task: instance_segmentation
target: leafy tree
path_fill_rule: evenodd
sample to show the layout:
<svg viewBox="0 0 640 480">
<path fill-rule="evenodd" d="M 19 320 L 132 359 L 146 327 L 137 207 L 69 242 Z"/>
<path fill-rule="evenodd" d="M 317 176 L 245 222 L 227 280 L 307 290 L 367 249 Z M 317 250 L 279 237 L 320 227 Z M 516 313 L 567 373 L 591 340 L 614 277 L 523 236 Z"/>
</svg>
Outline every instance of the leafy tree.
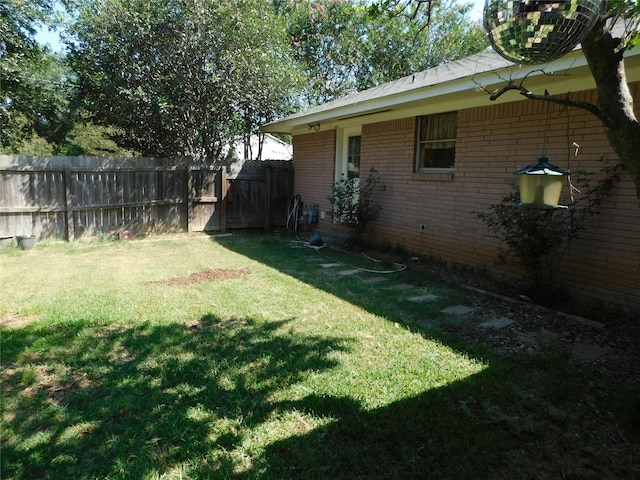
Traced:
<svg viewBox="0 0 640 480">
<path fill-rule="evenodd" d="M 298 79 L 292 69 L 281 21 L 274 16 L 267 0 L 150 0 L 143 2 L 130 2 L 126 0 L 94 0 L 83 3 L 71 30 L 73 40 L 69 44 L 72 65 L 77 73 L 81 97 L 96 123 L 117 127 L 122 133 L 116 137 L 121 145 L 145 155 L 188 156 L 201 160 L 214 160 L 221 156 L 223 145 L 243 131 L 256 131 L 258 125 L 288 111 L 287 101 Z"/>
<path fill-rule="evenodd" d="M 50 24 L 54 15 L 53 2 L 46 0 L 33 0 L 29 2 L 14 0 L 8 0 L 0 3 L 0 95 L 0 147 L 4 153 L 30 153 L 34 151 L 51 153 L 47 143 L 54 143 L 64 137 L 66 131 L 69 127 L 67 78 L 68 72 L 62 59 L 37 44 L 35 40 L 35 30 L 37 26 Z M 38 143 L 38 148 L 31 148 Z"/>
<path fill-rule="evenodd" d="M 57 155 L 80 156 L 132 157 L 137 155 L 135 152 L 122 148 L 115 142 L 114 137 L 119 133 L 115 127 L 98 125 L 80 118 L 67 134 L 64 140 L 56 148 L 54 153 Z"/>
<path fill-rule="evenodd" d="M 371 59 L 368 71 L 359 81 L 359 89 L 366 88 L 477 53 L 488 47 L 488 41 L 480 25 L 469 20 L 468 15 L 473 3 L 461 4 L 451 0 L 434 2 L 432 6 L 417 2 L 387 2 L 388 6 L 385 15 L 374 8 L 369 9 L 376 20 L 370 33 L 371 41 L 366 43 L 367 48 L 366 57 Z"/>
<path fill-rule="evenodd" d="M 303 94 L 305 106 L 320 104 L 345 95 L 356 90 L 361 90 L 449 61 L 477 52 L 489 45 L 479 25 L 470 22 L 466 17 L 471 5 L 453 8 L 451 2 L 440 2 L 434 7 L 431 17 L 419 4 L 403 10 L 388 10 L 370 2 L 353 0 L 338 1 L 330 0 L 280 0 L 275 2 L 278 13 L 286 17 L 288 33 L 293 49 L 293 55 L 305 71 L 308 85 Z"/>
<path fill-rule="evenodd" d="M 367 11 L 364 5 L 352 1 L 338 2 L 327 0 L 285 0 L 276 2 L 277 13 L 287 18 L 287 30 L 290 40 L 294 57 L 303 70 L 308 85 L 301 94 L 304 107 L 323 103 L 344 95 L 355 88 L 356 70 L 364 61 L 359 45 L 363 43 L 367 33 Z"/>
<path fill-rule="evenodd" d="M 12 155 L 15 154 L 39 156 L 53 155 L 55 146 L 42 137 L 38 136 L 34 130 L 32 122 L 21 112 L 17 111 L 12 111 L 7 121 L 3 125 L 2 132 L 3 136 L 0 148 L 0 154 Z"/>
</svg>

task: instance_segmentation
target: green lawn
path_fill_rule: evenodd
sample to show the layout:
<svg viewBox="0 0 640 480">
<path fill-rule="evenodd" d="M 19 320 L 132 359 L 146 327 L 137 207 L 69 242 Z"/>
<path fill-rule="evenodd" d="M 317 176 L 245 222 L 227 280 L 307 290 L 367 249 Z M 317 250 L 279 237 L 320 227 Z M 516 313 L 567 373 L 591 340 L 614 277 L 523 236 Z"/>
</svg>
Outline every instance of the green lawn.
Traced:
<svg viewBox="0 0 640 480">
<path fill-rule="evenodd" d="M 316 251 L 276 236 L 242 235 L 214 238 L 187 235 L 127 241 L 66 244 L 40 244 L 28 252 L 13 248 L 0 250 L 2 423 L 1 479 L 250 479 L 426 479 L 624 479 L 640 478 L 639 392 L 606 377 L 554 350 L 538 355 L 499 356 L 483 345 L 471 345 L 438 329 L 444 306 L 466 302 L 467 295 L 412 264 L 403 270 L 391 260 L 383 262 L 329 248 Z M 407 284 L 440 297 L 432 303 L 410 303 L 397 287 Z M 337 273 L 356 266 L 362 271 L 352 276 Z M 342 263 L 343 267 L 321 267 L 329 263 Z"/>
</svg>

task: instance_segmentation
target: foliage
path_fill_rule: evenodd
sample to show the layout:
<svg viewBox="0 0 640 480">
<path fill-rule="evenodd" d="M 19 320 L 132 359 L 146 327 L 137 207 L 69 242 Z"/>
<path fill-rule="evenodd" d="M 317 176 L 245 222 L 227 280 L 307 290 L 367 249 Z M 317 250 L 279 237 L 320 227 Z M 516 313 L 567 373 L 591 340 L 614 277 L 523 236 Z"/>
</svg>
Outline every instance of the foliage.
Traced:
<svg viewBox="0 0 640 480">
<path fill-rule="evenodd" d="M 611 0 L 607 2 L 607 11 L 604 16 L 614 22 L 624 22 L 624 31 L 621 46 L 628 49 L 634 48 L 640 41 L 640 3 L 636 0 Z"/>
<path fill-rule="evenodd" d="M 11 0 L 0 4 L 0 105 L 0 149 L 6 153 L 32 153 L 34 143 L 41 145 L 34 150 L 39 150 L 48 143 L 55 143 L 64 137 L 70 123 L 68 113 L 69 109 L 67 83 L 68 70 L 63 59 L 38 45 L 34 39 L 36 26 L 50 24 L 55 16 L 53 2 L 46 0 L 36 0 L 29 2 Z"/>
<path fill-rule="evenodd" d="M 137 156 L 135 152 L 119 147 L 114 138 L 120 132 L 114 127 L 97 125 L 90 121 L 85 121 L 82 118 L 77 121 L 64 140 L 56 149 L 56 155 L 79 156 L 98 156 L 121 157 L 130 157 Z"/>
<path fill-rule="evenodd" d="M 255 131 L 258 125 L 287 111 L 286 103 L 297 80 L 288 54 L 281 22 L 272 14 L 267 0 L 237 0 L 226 2 L 199 0 L 190 2 L 157 0 L 136 3 L 123 0 L 105 0 L 100 2 L 86 1 L 83 5 L 71 30 L 70 55 L 85 106 L 99 123 L 116 127 L 123 131 L 118 137 L 120 145 L 146 155 L 169 156 L 189 156 L 202 160 L 214 160 L 221 155 L 223 146 L 243 131 Z"/>
<path fill-rule="evenodd" d="M 50 144 L 43 138 L 37 135 L 33 129 L 33 125 L 22 112 L 12 111 L 3 126 L 2 131 L 2 142 L 0 146 L 0 154 L 5 155 L 11 155 L 15 154 L 40 156 L 41 155 L 51 155 L 54 149 L 54 145 Z"/>
<path fill-rule="evenodd" d="M 380 178 L 377 174 L 376 170 L 372 168 L 363 185 L 360 178 L 354 178 L 344 179 L 336 183 L 332 186 L 333 194 L 329 199 L 334 207 L 333 216 L 337 222 L 344 225 L 349 228 L 354 235 L 356 241 L 361 242 L 366 228 L 371 222 L 377 219 L 382 208 L 375 200 L 374 196 L 380 184 Z"/>
<path fill-rule="evenodd" d="M 472 6 L 472 2 L 460 7 L 454 0 L 432 2 L 431 10 L 427 11 L 424 4 L 410 2 L 408 11 L 393 11 L 388 15 L 379 18 L 370 34 L 372 40 L 366 43 L 366 57 L 371 59 L 371 66 L 368 72 L 359 79 L 358 89 L 362 89 L 469 56 L 484 50 L 489 45 L 486 36 L 480 25 L 469 20 L 467 15 Z"/>
<path fill-rule="evenodd" d="M 484 223 L 492 236 L 500 241 L 496 263 L 505 265 L 514 257 L 529 281 L 530 296 L 540 303 L 553 303 L 558 301 L 553 275 L 564 254 L 576 240 L 580 239 L 587 226 L 587 218 L 597 213 L 604 197 L 609 194 L 619 176 L 622 167 L 618 165 L 612 168 L 607 167 L 602 171 L 607 175 L 591 187 L 592 172 L 575 172 L 571 175 L 578 186 L 577 192 L 586 192 L 566 209 L 557 210 L 547 209 L 541 210 L 515 207 L 519 200 L 519 195 L 514 182 L 514 191 L 505 196 L 500 203 L 490 205 L 487 211 L 477 211 L 471 212 Z"/>
<path fill-rule="evenodd" d="M 330 0 L 311 1 L 307 0 L 282 0 L 276 2 L 277 11 L 287 18 L 287 28 L 295 58 L 304 69 L 308 84 L 303 95 L 304 101 L 308 106 L 326 102 L 357 90 L 361 90 L 449 61 L 479 52 L 489 44 L 479 25 L 469 21 L 466 16 L 471 6 L 454 7 L 452 2 L 439 2 L 435 4 L 430 18 L 419 4 L 411 7 L 412 15 L 402 15 L 380 8 L 376 3 L 352 0 L 338 2 Z"/>
</svg>

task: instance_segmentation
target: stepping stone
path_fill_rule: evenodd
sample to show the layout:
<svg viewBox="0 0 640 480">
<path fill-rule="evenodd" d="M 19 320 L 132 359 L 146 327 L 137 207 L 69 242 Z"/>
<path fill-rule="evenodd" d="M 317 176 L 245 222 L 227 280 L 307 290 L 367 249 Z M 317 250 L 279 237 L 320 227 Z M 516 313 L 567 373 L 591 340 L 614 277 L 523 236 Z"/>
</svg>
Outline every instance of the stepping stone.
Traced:
<svg viewBox="0 0 640 480">
<path fill-rule="evenodd" d="M 338 274 L 344 276 L 348 276 L 356 274 L 360 272 L 360 270 L 358 269 L 353 269 L 349 270 L 345 270 L 338 272 Z"/>
<path fill-rule="evenodd" d="M 416 296 L 408 298 L 407 300 L 411 302 L 418 302 L 416 303 L 428 302 L 433 301 L 441 297 L 431 294 L 424 294 L 422 295 Z"/>
<path fill-rule="evenodd" d="M 514 321 L 508 318 L 504 317 L 496 317 L 486 322 L 480 323 L 479 326 L 482 327 L 497 330 L 504 328 L 514 323 Z"/>
<path fill-rule="evenodd" d="M 407 290 L 415 288 L 413 285 L 405 284 L 396 284 L 386 288 L 386 290 L 399 290 L 397 291 Z"/>
<path fill-rule="evenodd" d="M 528 332 L 524 334 L 520 335 L 521 340 L 525 341 L 531 345 L 536 347 L 540 346 L 541 342 L 552 343 L 560 338 L 560 334 L 544 329 L 542 329 L 536 332 Z"/>
<path fill-rule="evenodd" d="M 372 278 L 363 279 L 363 283 L 368 284 L 373 284 L 380 283 L 388 280 L 384 277 L 370 277 Z"/>
<path fill-rule="evenodd" d="M 440 311 L 443 313 L 460 316 L 465 315 L 476 310 L 475 308 L 462 305 L 455 305 L 457 306 L 452 306 Z"/>
<path fill-rule="evenodd" d="M 577 344 L 573 347 L 572 352 L 574 356 L 585 361 L 590 362 L 594 361 L 606 354 L 609 350 L 609 348 L 600 346 L 596 344 Z"/>
<path fill-rule="evenodd" d="M 339 263 L 323 263 L 325 264 L 320 264 L 320 267 L 325 268 L 331 268 L 341 266 L 343 265 Z"/>
</svg>

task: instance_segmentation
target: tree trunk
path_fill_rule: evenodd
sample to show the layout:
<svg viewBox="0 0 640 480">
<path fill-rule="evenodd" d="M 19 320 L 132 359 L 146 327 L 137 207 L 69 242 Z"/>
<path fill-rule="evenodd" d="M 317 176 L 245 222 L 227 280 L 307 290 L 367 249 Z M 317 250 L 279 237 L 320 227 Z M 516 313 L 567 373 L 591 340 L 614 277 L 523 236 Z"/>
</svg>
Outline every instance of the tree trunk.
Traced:
<svg viewBox="0 0 640 480">
<path fill-rule="evenodd" d="M 633 98 L 626 80 L 623 56 L 624 48 L 620 48 L 620 40 L 613 37 L 609 31 L 603 27 L 605 22 L 601 20 L 590 32 L 582 43 L 582 49 L 597 86 L 599 108 L 602 114 L 601 118 L 610 144 L 629 173 L 636 187 L 637 198 L 640 202 L 640 134 L 640 125 L 634 112 Z"/>
</svg>

